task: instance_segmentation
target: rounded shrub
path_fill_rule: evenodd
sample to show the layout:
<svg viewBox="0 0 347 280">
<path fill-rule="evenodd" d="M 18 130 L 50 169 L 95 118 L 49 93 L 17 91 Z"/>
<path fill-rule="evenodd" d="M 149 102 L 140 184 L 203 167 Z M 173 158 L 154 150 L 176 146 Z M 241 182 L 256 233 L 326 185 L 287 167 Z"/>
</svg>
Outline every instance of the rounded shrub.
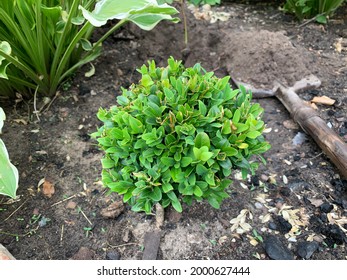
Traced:
<svg viewBox="0 0 347 280">
<path fill-rule="evenodd" d="M 175 61 L 171 56 L 166 67 L 156 67 L 154 60 L 138 70 L 142 76 L 138 84 L 131 85 L 129 89 L 122 89 L 122 95 L 117 97 L 118 105 L 106 109 L 100 108 L 97 116 L 104 124 L 92 136 L 97 139 L 100 147 L 105 152 L 102 162 L 102 183 L 113 192 L 123 195 L 123 200 L 131 205 L 133 211 L 144 211 L 150 214 L 154 204 L 159 203 L 164 207 L 172 205 L 176 211 L 182 212 L 181 201 L 190 205 L 195 200 L 199 201 L 206 199 L 214 208 L 219 208 L 223 199 L 229 197 L 226 191 L 232 181 L 227 177 L 232 174 L 232 169 L 240 169 L 245 177 L 249 171 L 253 174 L 258 166 L 258 160 L 264 160 L 261 154 L 271 148 L 262 135 L 265 125 L 261 118 L 263 111 L 259 104 L 251 104 L 252 93 L 230 87 L 228 75 L 221 79 L 216 77 L 213 72 L 207 72 L 198 64 L 190 68 L 185 68 L 180 61 Z"/>
</svg>

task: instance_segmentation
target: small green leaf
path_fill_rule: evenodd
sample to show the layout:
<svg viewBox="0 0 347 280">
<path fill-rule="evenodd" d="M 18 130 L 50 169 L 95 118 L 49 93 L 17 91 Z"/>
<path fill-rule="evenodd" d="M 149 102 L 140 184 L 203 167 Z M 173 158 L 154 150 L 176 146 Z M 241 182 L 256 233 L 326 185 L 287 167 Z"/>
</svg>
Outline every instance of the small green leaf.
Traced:
<svg viewBox="0 0 347 280">
<path fill-rule="evenodd" d="M 202 152 L 200 156 L 200 160 L 205 162 L 209 160 L 214 154 L 211 152 Z"/>
<path fill-rule="evenodd" d="M 152 192 L 149 197 L 154 201 L 158 202 L 159 201 L 162 199 L 162 193 L 159 187 L 154 187 L 154 188 Z"/>
<path fill-rule="evenodd" d="M 240 123 L 239 122 L 241 115 L 240 109 L 237 109 L 234 113 L 232 121 L 234 124 Z"/>
<path fill-rule="evenodd" d="M 92 44 L 91 43 L 91 42 L 86 39 L 82 38 L 80 41 L 81 44 L 83 49 L 86 51 L 91 51 L 93 48 Z"/>
<path fill-rule="evenodd" d="M 207 107 L 206 106 L 203 102 L 199 100 L 198 102 L 199 106 L 199 111 L 201 115 L 206 116 L 207 111 Z"/>
<path fill-rule="evenodd" d="M 240 133 L 249 129 L 249 125 L 240 123 L 236 124 L 235 123 L 236 129 L 237 127 L 236 133 Z"/>
<path fill-rule="evenodd" d="M 205 175 L 204 178 L 207 183 L 211 186 L 215 186 L 216 185 L 215 182 L 214 175 L 213 173 L 209 173 Z"/>
<path fill-rule="evenodd" d="M 131 129 L 131 133 L 134 134 L 139 134 L 143 132 L 143 125 L 140 120 L 137 119 L 130 115 L 129 116 L 129 124 Z"/>
<path fill-rule="evenodd" d="M 197 186 L 195 186 L 194 189 L 194 195 L 195 195 L 199 197 L 201 197 L 203 194 L 202 190 Z"/>
<path fill-rule="evenodd" d="M 150 200 L 146 200 L 146 201 L 144 205 L 144 210 L 146 214 L 151 214 L 152 204 Z"/>
<path fill-rule="evenodd" d="M 206 174 L 208 171 L 208 169 L 204 166 L 202 164 L 199 164 L 196 166 L 196 170 L 197 174 L 201 176 L 202 175 Z"/>
<path fill-rule="evenodd" d="M 134 186 L 132 182 L 124 181 L 119 181 L 117 182 L 113 182 L 108 184 L 108 186 L 112 191 L 117 193 L 120 194 L 124 194 L 128 192 L 128 189 Z"/>
<path fill-rule="evenodd" d="M 198 133 L 196 137 L 194 143 L 195 141 L 195 147 L 200 148 L 204 146 L 208 147 L 209 149 L 210 147 L 210 139 L 208 135 L 204 132 L 199 132 L 201 133 Z"/>
<path fill-rule="evenodd" d="M 242 143 L 237 146 L 241 149 L 247 149 L 249 145 L 246 143 Z"/>
<path fill-rule="evenodd" d="M 181 204 L 178 199 L 176 195 L 172 190 L 171 192 L 167 193 L 167 194 L 171 201 L 172 205 L 176 211 L 180 213 L 182 212 L 182 208 Z"/>
<path fill-rule="evenodd" d="M 181 163 L 181 167 L 186 167 L 192 163 L 193 159 L 190 157 L 183 157 Z"/>
<path fill-rule="evenodd" d="M 200 149 L 195 147 L 194 146 L 193 151 L 194 155 L 197 160 L 200 160 L 201 153 L 202 153 Z"/>
<path fill-rule="evenodd" d="M 230 134 L 231 132 L 231 125 L 230 120 L 225 120 L 223 124 L 221 132 L 223 133 L 221 134 Z"/>
<path fill-rule="evenodd" d="M 319 23 L 323 24 L 327 24 L 327 17 L 323 15 L 318 15 L 320 16 L 316 16 L 316 21 Z"/>
<path fill-rule="evenodd" d="M 161 160 L 162 163 L 167 166 L 173 166 L 175 164 L 175 160 L 173 158 L 169 157 L 162 157 Z"/>
<path fill-rule="evenodd" d="M 118 96 L 117 99 L 118 104 L 122 106 L 126 106 L 128 105 L 130 101 L 129 100 L 126 96 L 122 95 L 120 96 Z"/>
<path fill-rule="evenodd" d="M 144 87 L 148 87 L 154 84 L 154 82 L 153 82 L 151 77 L 149 76 L 151 75 L 146 74 L 142 76 L 141 83 Z"/>
<path fill-rule="evenodd" d="M 169 183 L 164 183 L 162 186 L 164 193 L 167 193 L 171 191 L 172 189 L 173 191 L 173 188 L 171 184 Z"/>
<path fill-rule="evenodd" d="M 234 156 L 238 154 L 238 152 L 235 148 L 231 147 L 226 147 L 221 150 L 226 153 L 227 156 Z"/>
<path fill-rule="evenodd" d="M 111 159 L 107 158 L 103 158 L 102 160 L 101 158 L 102 167 L 106 169 L 113 168 L 115 166 L 115 162 Z"/>
<path fill-rule="evenodd" d="M 254 139 L 261 135 L 262 134 L 258 131 L 250 131 L 245 135 L 249 138 Z"/>
<path fill-rule="evenodd" d="M 209 204 L 216 209 L 219 209 L 220 208 L 220 204 L 217 199 L 211 196 L 209 196 L 208 199 Z"/>
</svg>

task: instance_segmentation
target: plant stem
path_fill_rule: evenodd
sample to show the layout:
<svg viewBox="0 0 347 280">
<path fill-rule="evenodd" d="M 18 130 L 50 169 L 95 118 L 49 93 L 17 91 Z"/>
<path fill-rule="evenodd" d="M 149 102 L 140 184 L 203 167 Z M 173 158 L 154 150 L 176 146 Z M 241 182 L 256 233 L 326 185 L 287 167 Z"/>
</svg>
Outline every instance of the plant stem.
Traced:
<svg viewBox="0 0 347 280">
<path fill-rule="evenodd" d="M 186 47 L 188 44 L 188 31 L 186 15 L 185 13 L 184 6 L 185 1 L 184 0 L 180 0 L 181 5 L 181 9 L 183 18 L 184 26 L 184 40 Z"/>
<path fill-rule="evenodd" d="M 95 48 L 108 38 L 115 30 L 119 29 L 122 25 L 126 23 L 128 21 L 125 19 L 120 20 L 114 27 L 113 27 L 109 30 L 94 44 L 93 48 Z"/>
</svg>

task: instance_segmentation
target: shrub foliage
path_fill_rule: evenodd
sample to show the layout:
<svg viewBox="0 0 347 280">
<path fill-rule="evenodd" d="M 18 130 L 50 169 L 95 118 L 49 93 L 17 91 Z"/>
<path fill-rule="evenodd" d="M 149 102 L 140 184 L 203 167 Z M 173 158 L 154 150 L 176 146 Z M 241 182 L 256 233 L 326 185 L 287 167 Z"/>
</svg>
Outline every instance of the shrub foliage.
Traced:
<svg viewBox="0 0 347 280">
<path fill-rule="evenodd" d="M 138 71 L 143 75 L 139 83 L 131 85 L 129 89 L 122 89 L 122 94 L 117 99 L 119 104 L 108 109 L 100 108 L 97 116 L 104 124 L 93 134 L 105 154 L 102 160 L 102 181 L 111 191 L 123 195 L 124 202 L 128 202 L 134 211 L 144 211 L 149 214 L 154 204 L 159 203 L 165 208 L 171 204 L 178 212 L 182 211 L 181 201 L 190 205 L 195 200 L 199 201 L 206 199 L 214 208 L 219 208 L 223 199 L 228 197 L 227 190 L 232 181 L 228 178 L 234 168 L 242 170 L 244 176 L 258 168 L 258 159 L 264 159 L 259 155 L 271 148 L 262 135 L 265 126 L 261 118 L 263 111 L 259 104 L 251 104 L 252 94 L 243 90 L 233 90 L 228 82 L 230 77 L 218 78 L 211 72 L 207 72 L 198 64 L 191 68 L 185 68 L 180 61 L 175 61 L 171 56 L 166 67 L 157 67 L 154 61 L 144 65 Z"/>
</svg>

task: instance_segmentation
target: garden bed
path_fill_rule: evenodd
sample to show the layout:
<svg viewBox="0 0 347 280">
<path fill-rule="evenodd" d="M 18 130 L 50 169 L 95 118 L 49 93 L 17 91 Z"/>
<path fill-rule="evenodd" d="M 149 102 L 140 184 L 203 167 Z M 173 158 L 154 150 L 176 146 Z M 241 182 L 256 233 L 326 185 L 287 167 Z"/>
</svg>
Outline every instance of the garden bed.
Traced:
<svg viewBox="0 0 347 280">
<path fill-rule="evenodd" d="M 89 135 L 102 124 L 96 118 L 97 109 L 115 104 L 120 89 L 138 81 L 140 76 L 136 69 L 149 60 L 155 60 L 159 66 L 165 65 L 169 56 L 183 60 L 187 67 L 199 62 L 207 71 L 214 71 L 218 77 L 229 75 L 260 88 L 271 88 L 275 79 L 289 86 L 312 72 L 323 82 L 320 88 L 299 93 L 304 100 L 311 101 L 313 97 L 325 95 L 336 101 L 332 106 L 317 104 L 317 110 L 324 120 L 346 141 L 347 137 L 347 6 L 342 7 L 326 26 L 312 22 L 301 27 L 292 16 L 284 14 L 274 5 L 231 3 L 222 7 L 213 8 L 212 12 L 224 12 L 230 19 L 213 23 L 208 20 L 196 19 L 187 9 L 189 45 L 185 47 L 183 24 L 161 23 L 152 31 L 146 32 L 129 25 L 112 36 L 104 43 L 104 51 L 95 63 L 96 74 L 89 78 L 83 76 L 89 67 L 83 68 L 65 85 L 49 107 L 43 110 L 38 119 L 33 112 L 33 101 L 18 100 L 15 104 L 2 105 L 9 121 L 5 125 L 2 136 L 10 155 L 20 174 L 19 197 L 14 201 L 0 196 L 0 241 L 16 259 L 142 259 L 145 233 L 156 228 L 155 216 L 132 212 L 127 205 L 116 218 L 106 218 L 103 209 L 122 199 L 115 194 L 108 195 L 100 182 L 102 153 Z M 346 259 L 347 203 L 347 182 L 339 176 L 339 172 L 309 136 L 294 145 L 293 140 L 302 130 L 295 124 L 282 104 L 275 97 L 257 100 L 265 109 L 264 120 L 271 131 L 265 136 L 273 148 L 265 154 L 267 165 L 260 167 L 255 176 L 243 182 L 235 171 L 229 198 L 224 201 L 219 210 L 214 209 L 206 202 L 194 203 L 192 207 L 184 206 L 183 214 L 166 208 L 158 259 L 267 259 L 271 257 L 266 241 L 274 235 L 295 259 Z M 245 214 L 246 222 L 253 228 L 248 232 L 242 233 L 237 225 L 240 213 Z M 315 245 L 312 254 L 301 253 L 308 248 L 305 240 Z M 43 105 L 39 99 L 38 109 Z"/>
</svg>

